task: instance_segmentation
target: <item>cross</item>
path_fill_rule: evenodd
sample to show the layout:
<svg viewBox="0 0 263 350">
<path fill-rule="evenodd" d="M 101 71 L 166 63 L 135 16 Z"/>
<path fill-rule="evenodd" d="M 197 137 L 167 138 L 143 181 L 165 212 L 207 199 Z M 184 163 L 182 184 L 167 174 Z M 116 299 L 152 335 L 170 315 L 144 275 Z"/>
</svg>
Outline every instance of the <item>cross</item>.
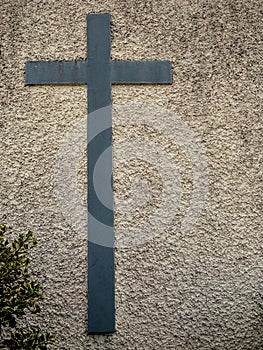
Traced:
<svg viewBox="0 0 263 350">
<path fill-rule="evenodd" d="M 102 203 L 95 190 L 93 173 L 96 163 L 100 155 L 111 146 L 112 142 L 112 111 L 111 88 L 112 84 L 159 84 L 172 83 L 171 61 L 135 61 L 111 60 L 110 53 L 110 14 L 87 14 L 87 37 L 88 59 L 81 61 L 39 61 L 26 63 L 26 85 L 61 84 L 88 84 L 88 334 L 111 333 L 115 332 L 115 304 L 114 281 L 114 226 L 113 193 L 112 186 L 108 186 L 104 195 L 107 200 L 107 205 Z M 107 160 L 103 166 L 103 172 L 99 181 L 104 181 L 108 174 L 112 174 L 112 153 L 107 152 Z M 103 129 L 102 125 L 110 126 Z M 97 130 L 104 130 L 99 134 Z"/>
</svg>

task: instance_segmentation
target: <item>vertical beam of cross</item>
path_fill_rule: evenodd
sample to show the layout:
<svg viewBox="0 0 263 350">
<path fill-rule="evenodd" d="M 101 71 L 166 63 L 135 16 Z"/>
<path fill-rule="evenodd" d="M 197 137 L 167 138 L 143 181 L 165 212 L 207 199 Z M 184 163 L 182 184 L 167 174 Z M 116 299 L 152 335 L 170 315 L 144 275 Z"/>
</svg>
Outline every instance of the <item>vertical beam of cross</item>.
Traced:
<svg viewBox="0 0 263 350">
<path fill-rule="evenodd" d="M 110 14 L 88 14 L 87 21 L 88 60 L 80 61 L 26 62 L 26 85 L 61 84 L 88 84 L 88 90 L 88 333 L 111 333 L 115 331 L 115 305 L 114 282 L 114 229 L 113 194 L 112 185 L 105 186 L 105 181 L 111 181 L 112 167 L 112 155 L 111 151 L 112 137 L 112 131 L 111 84 L 170 84 L 172 80 L 171 62 L 167 61 L 111 61 L 110 56 Z M 103 154 L 104 163 L 100 173 L 95 175 L 96 164 Z M 96 189 L 99 187 L 103 188 L 103 202 Z"/>
<path fill-rule="evenodd" d="M 95 333 L 99 330 L 102 332 L 115 332 L 115 326 L 114 260 L 113 196 L 112 189 L 107 185 L 104 195 L 107 199 L 107 208 L 99 199 L 95 189 L 93 180 L 95 167 L 99 156 L 112 145 L 111 118 L 111 89 L 110 54 L 110 17 L 107 15 L 95 16 L 97 15 L 90 15 L 87 22 L 88 54 L 88 59 L 90 67 L 89 73 L 88 94 L 88 210 L 88 232 L 89 236 L 88 245 L 88 317 L 89 323 L 88 327 L 90 333 Z M 101 182 L 107 181 L 107 174 L 112 174 L 112 155 L 110 155 L 104 165 L 101 176 Z M 93 235 L 102 235 L 106 230 L 110 244 L 102 240 L 101 244 L 96 244 L 97 240 Z M 103 128 L 106 123 L 110 128 Z M 103 111 L 106 106 L 106 113 Z"/>
</svg>

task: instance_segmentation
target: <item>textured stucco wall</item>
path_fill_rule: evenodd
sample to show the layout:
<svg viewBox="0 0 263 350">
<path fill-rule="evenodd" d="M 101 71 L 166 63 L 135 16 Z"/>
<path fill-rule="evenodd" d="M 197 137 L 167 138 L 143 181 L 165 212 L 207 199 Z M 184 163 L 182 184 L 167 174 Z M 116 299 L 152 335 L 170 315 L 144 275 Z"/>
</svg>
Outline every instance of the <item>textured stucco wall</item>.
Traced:
<svg viewBox="0 0 263 350">
<path fill-rule="evenodd" d="M 33 256 L 34 264 L 33 269 L 43 283 L 46 301 L 40 322 L 58 335 L 57 349 L 174 349 L 178 350 L 203 349 L 261 349 L 262 329 L 254 310 L 253 299 L 261 287 L 261 186 L 262 164 L 260 164 L 262 123 L 260 99 L 260 67 L 262 51 L 259 45 L 262 37 L 260 32 L 262 3 L 258 0 L 206 1 L 170 0 L 132 1 L 56 0 L 1 0 L 1 103 L 0 124 L 1 188 L 0 219 L 17 229 L 33 229 L 37 234 L 40 246 Z M 84 86 L 55 86 L 24 87 L 24 63 L 28 60 L 49 60 L 82 59 L 86 58 L 86 14 L 92 12 L 110 12 L 112 16 L 112 59 L 169 59 L 173 61 L 173 86 L 114 86 L 113 91 L 113 102 L 117 104 L 142 103 L 165 108 L 182 119 L 195 134 L 203 148 L 208 168 L 207 183 L 208 197 L 198 221 L 189 231 L 184 232 L 180 229 L 181 221 L 189 204 L 193 187 L 191 168 L 185 154 L 164 135 L 146 127 L 134 129 L 122 127 L 114 129 L 114 143 L 136 135 L 150 139 L 162 150 L 169 153 L 181 177 L 181 200 L 172 224 L 161 234 L 140 246 L 132 245 L 127 249 L 116 248 L 116 299 L 117 333 L 111 336 L 86 336 L 87 302 L 87 254 L 85 237 L 75 232 L 67 222 L 58 207 L 54 193 L 54 170 L 62 140 L 75 123 L 85 117 L 87 92 Z M 162 178 L 146 159 L 135 159 L 124 166 L 120 165 L 115 167 L 115 195 L 121 199 L 129 198 L 133 180 L 138 174 L 150 183 L 149 198 L 141 216 L 137 213 L 124 215 L 116 211 L 116 226 L 129 225 L 145 220 L 157 207 L 163 187 Z M 81 195 L 85 200 L 85 159 L 79 168 L 79 186 Z M 162 171 L 169 173 L 169 169 L 164 165 Z M 163 116 L 158 125 L 165 125 Z"/>
</svg>

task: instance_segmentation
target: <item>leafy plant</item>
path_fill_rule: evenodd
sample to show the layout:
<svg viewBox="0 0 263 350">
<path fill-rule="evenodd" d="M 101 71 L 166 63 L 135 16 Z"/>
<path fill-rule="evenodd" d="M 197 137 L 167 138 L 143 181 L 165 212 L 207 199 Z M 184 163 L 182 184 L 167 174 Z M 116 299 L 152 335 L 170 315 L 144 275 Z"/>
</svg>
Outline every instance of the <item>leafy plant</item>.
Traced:
<svg viewBox="0 0 263 350">
<path fill-rule="evenodd" d="M 3 224 L 0 224 L 0 349 L 29 350 L 43 350 L 48 349 L 47 345 L 54 342 L 55 336 L 49 333 L 43 331 L 38 327 L 29 326 L 26 321 L 26 315 L 30 313 L 35 315 L 41 311 L 40 304 L 43 298 L 41 283 L 31 277 L 29 270 L 29 266 L 31 262 L 28 256 L 28 252 L 33 248 L 37 246 L 37 242 L 32 231 L 24 233 L 14 234 L 11 228 Z"/>
</svg>

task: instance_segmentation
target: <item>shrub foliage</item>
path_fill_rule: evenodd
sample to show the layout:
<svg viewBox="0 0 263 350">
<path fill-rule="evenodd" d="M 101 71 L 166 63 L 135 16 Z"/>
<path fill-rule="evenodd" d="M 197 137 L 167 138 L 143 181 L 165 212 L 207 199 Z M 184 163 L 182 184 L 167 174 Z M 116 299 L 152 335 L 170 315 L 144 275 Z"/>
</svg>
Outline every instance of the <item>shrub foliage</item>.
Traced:
<svg viewBox="0 0 263 350">
<path fill-rule="evenodd" d="M 37 242 L 32 231 L 24 233 L 14 234 L 11 228 L 3 224 L 0 224 L 0 349 L 28 350 L 35 349 L 43 350 L 48 349 L 48 345 L 54 342 L 55 336 L 49 333 L 43 331 L 38 327 L 29 325 L 25 316 L 28 314 L 36 314 L 41 311 L 40 304 L 43 298 L 41 283 L 31 277 L 29 270 L 29 266 L 31 262 L 28 256 L 28 252 L 33 248 L 37 246 Z"/>
</svg>

